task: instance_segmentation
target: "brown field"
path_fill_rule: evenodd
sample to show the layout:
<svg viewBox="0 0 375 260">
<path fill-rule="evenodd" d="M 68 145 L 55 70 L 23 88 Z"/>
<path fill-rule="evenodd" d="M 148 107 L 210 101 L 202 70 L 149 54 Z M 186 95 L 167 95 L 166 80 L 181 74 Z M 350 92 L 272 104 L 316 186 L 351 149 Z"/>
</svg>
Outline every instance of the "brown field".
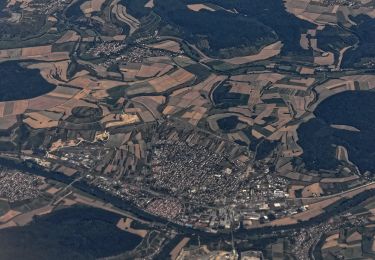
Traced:
<svg viewBox="0 0 375 260">
<path fill-rule="evenodd" d="M 282 176 L 289 179 L 302 181 L 307 182 L 311 182 L 313 179 L 313 177 L 305 174 L 302 174 L 297 172 L 289 171 L 291 172 L 284 173 L 280 173 Z"/>
<path fill-rule="evenodd" d="M 315 69 L 306 67 L 302 67 L 300 71 L 300 74 L 311 75 L 315 73 Z"/>
<path fill-rule="evenodd" d="M 316 38 L 312 38 L 311 40 L 310 38 L 310 44 L 312 49 L 318 52 L 323 52 L 323 50 L 322 50 L 317 47 L 318 45 L 318 40 Z"/>
<path fill-rule="evenodd" d="M 307 34 L 301 34 L 300 42 L 300 46 L 304 49 L 306 50 L 309 49 L 309 41 L 307 37 Z"/>
<path fill-rule="evenodd" d="M 143 238 L 146 237 L 146 236 L 148 232 L 147 230 L 137 229 L 131 228 L 131 224 L 133 221 L 133 219 L 129 218 L 122 218 L 118 221 L 117 226 L 120 229 L 128 232 L 139 236 Z"/>
<path fill-rule="evenodd" d="M 304 211 L 304 212 L 293 215 L 293 216 L 280 219 L 273 221 L 268 224 L 262 225 L 264 226 L 275 225 L 285 225 L 294 224 L 298 222 L 299 221 L 305 221 L 310 219 L 324 212 L 324 208 L 325 208 L 334 203 L 342 198 L 351 198 L 358 194 L 367 190 L 373 189 L 375 188 L 375 184 L 371 184 L 364 187 L 359 188 L 348 192 L 345 192 L 339 195 L 333 196 L 327 199 L 321 200 L 320 202 L 316 202 L 312 204 L 310 204 L 308 210 Z"/>
<path fill-rule="evenodd" d="M 197 12 L 203 10 L 205 10 L 212 11 L 212 12 L 216 11 L 216 10 L 204 4 L 191 4 L 187 5 L 188 8 L 193 11 Z"/>
<path fill-rule="evenodd" d="M 229 59 L 223 59 L 225 62 L 236 65 L 239 65 L 256 61 L 265 60 L 277 55 L 280 54 L 281 49 L 283 45 L 280 41 L 277 42 L 269 45 L 265 47 L 257 54 L 247 56 L 237 57 Z"/>
<path fill-rule="evenodd" d="M 288 191 L 290 199 L 291 198 L 296 198 L 295 193 L 295 191 L 299 190 L 304 188 L 306 186 L 298 185 L 292 185 L 289 189 Z"/>
<path fill-rule="evenodd" d="M 194 79 L 195 77 L 195 75 L 183 69 L 178 69 L 178 70 L 170 74 L 170 76 L 178 82 L 181 83 L 185 83 Z"/>
<path fill-rule="evenodd" d="M 171 71 L 174 67 L 171 65 L 167 65 L 169 66 L 165 66 L 158 74 L 158 76 L 162 76 L 166 74 Z"/>
<path fill-rule="evenodd" d="M 68 31 L 58 40 L 55 42 L 59 44 L 60 43 L 73 42 L 77 42 L 80 38 L 80 36 L 74 31 L 70 30 Z"/>
<path fill-rule="evenodd" d="M 336 68 L 339 69 L 341 68 L 342 61 L 344 56 L 345 52 L 351 48 L 352 48 L 352 46 L 348 46 L 340 50 L 340 53 Z"/>
<path fill-rule="evenodd" d="M 248 137 L 242 132 L 238 132 L 236 133 L 232 133 L 227 135 L 228 139 L 233 142 L 238 141 L 240 141 L 247 144 L 248 146 L 250 143 L 250 141 Z"/>
<path fill-rule="evenodd" d="M 285 3 L 286 9 L 291 13 L 292 13 L 301 19 L 303 19 L 313 23 L 317 24 L 317 19 L 320 15 L 319 13 L 315 13 L 309 12 L 306 11 L 310 3 L 310 0 L 287 0 Z"/>
<path fill-rule="evenodd" d="M 81 77 L 89 75 L 89 72 L 86 70 L 81 70 L 77 72 L 73 77 L 74 78 Z"/>
<path fill-rule="evenodd" d="M 190 93 L 190 91 L 194 88 L 190 87 L 186 87 L 186 88 L 176 90 L 172 92 L 170 96 L 175 98 L 176 97 L 182 96 L 186 94 Z"/>
<path fill-rule="evenodd" d="M 177 87 L 177 86 L 186 84 L 190 81 L 192 81 L 195 77 L 195 75 L 183 69 L 180 69 L 168 75 L 165 75 L 161 77 L 153 79 L 147 82 L 154 87 L 155 91 L 159 93 L 167 91 L 172 88 Z"/>
<path fill-rule="evenodd" d="M 199 91 L 193 91 L 190 89 L 181 89 L 184 91 L 175 91 L 172 95 L 173 99 L 171 99 L 169 103 L 174 106 L 176 106 L 182 108 L 186 108 L 190 106 L 191 106 L 192 102 L 196 102 L 201 99 L 199 96 Z"/>
<path fill-rule="evenodd" d="M 37 57 L 31 57 L 36 60 L 47 61 L 62 61 L 69 60 L 69 52 L 54 52 L 48 55 Z M 28 56 L 27 58 L 29 58 Z"/>
<path fill-rule="evenodd" d="M 114 208 L 112 204 L 103 202 L 103 201 L 98 200 L 94 200 L 92 197 L 88 197 L 82 194 L 77 193 L 73 193 L 74 199 L 75 202 L 97 208 L 103 209 L 107 211 L 113 212 L 122 216 L 126 217 L 130 217 L 130 218 L 142 223 L 149 223 L 137 217 L 136 217 L 125 211 L 118 209 Z"/>
<path fill-rule="evenodd" d="M 299 96 L 292 96 L 289 101 L 290 103 L 293 107 L 296 113 L 295 117 L 297 117 L 301 116 L 305 113 L 307 104 L 311 101 L 313 100 L 313 94 L 310 94 L 310 96 L 301 97 Z"/>
<path fill-rule="evenodd" d="M 70 99 L 80 91 L 79 89 L 75 88 L 73 88 L 65 86 L 57 86 L 56 89 L 51 92 L 47 94 L 48 96 L 53 97 L 65 99 Z"/>
<path fill-rule="evenodd" d="M 164 63 L 171 64 L 172 61 L 171 57 L 167 56 L 159 56 L 155 57 L 149 57 L 144 59 L 144 62 L 151 63 Z"/>
<path fill-rule="evenodd" d="M 135 78 L 140 68 L 141 67 L 134 68 L 130 68 L 127 66 L 120 66 L 120 71 L 123 76 L 125 81 L 133 81 Z"/>
<path fill-rule="evenodd" d="M 197 125 L 200 120 L 204 117 L 207 111 L 207 108 L 199 106 L 196 106 L 192 108 L 192 111 L 189 111 L 183 114 L 181 118 L 188 119 L 188 122 L 193 125 Z"/>
<path fill-rule="evenodd" d="M 62 166 L 58 168 L 58 171 L 63 173 L 64 175 L 69 176 L 69 177 L 75 175 L 73 174 L 77 173 L 77 169 L 76 171 L 75 169 L 64 166 Z"/>
<path fill-rule="evenodd" d="M 0 117 L 1 119 L 4 115 L 5 107 L 6 102 L 1 102 L 0 105 Z"/>
<path fill-rule="evenodd" d="M 17 4 L 18 3 L 20 3 L 21 10 L 22 9 L 28 8 L 30 3 L 33 1 L 31 0 L 9 0 L 7 4 L 7 7 L 11 7 Z"/>
<path fill-rule="evenodd" d="M 231 116 L 237 116 L 240 123 L 238 124 L 237 128 L 241 127 L 240 125 L 242 125 L 242 129 L 248 125 L 252 125 L 253 123 L 251 118 L 248 118 L 243 116 L 239 114 L 231 113 L 221 113 L 223 114 L 219 114 L 209 115 L 211 116 L 207 117 L 207 121 L 211 129 L 212 130 L 216 132 L 216 131 L 220 131 L 220 129 L 217 122 L 220 119 L 225 118 Z M 239 124 L 241 123 L 242 121 L 242 124 Z"/>
<path fill-rule="evenodd" d="M 156 64 L 148 65 L 142 65 L 138 71 L 136 72 L 135 76 L 139 78 L 149 78 L 164 74 L 173 69 L 173 66 L 168 64 L 158 63 L 154 63 Z"/>
<path fill-rule="evenodd" d="M 302 192 L 302 197 L 308 197 L 321 196 L 321 195 L 323 192 L 322 188 L 321 188 L 319 183 L 314 183 L 304 188 Z"/>
<path fill-rule="evenodd" d="M 177 258 L 182 249 L 187 245 L 190 240 L 190 238 L 188 237 L 186 237 L 182 239 L 174 248 L 170 253 L 171 254 L 169 254 L 172 260 L 178 259 Z"/>
<path fill-rule="evenodd" d="M 334 54 L 330 52 L 329 52 L 327 56 L 318 56 L 314 57 L 314 62 L 315 64 L 323 66 L 324 65 L 330 65 L 334 64 Z"/>
<path fill-rule="evenodd" d="M 0 223 L 5 223 L 12 219 L 16 216 L 22 213 L 17 211 L 11 210 L 10 209 L 7 213 L 1 216 L 0 217 Z"/>
<path fill-rule="evenodd" d="M 80 7 L 80 8 L 84 14 L 90 14 L 94 12 L 98 12 L 101 11 L 102 6 L 105 2 L 107 0 L 90 0 L 92 1 L 87 1 L 83 3 Z"/>
<path fill-rule="evenodd" d="M 302 150 L 298 145 L 296 142 L 298 138 L 296 130 L 297 126 L 289 126 L 285 127 L 282 127 L 276 131 L 270 136 L 267 138 L 270 140 L 276 140 L 280 139 L 284 142 L 282 148 L 282 152 L 284 156 L 289 157 L 293 157 L 301 155 L 303 151 Z M 305 178 L 311 178 L 311 176 L 307 177 Z M 304 175 L 307 176 L 309 175 Z"/>
<path fill-rule="evenodd" d="M 332 204 L 340 199 L 339 197 L 333 197 L 335 198 L 328 199 L 321 202 L 316 203 L 309 205 L 309 209 L 303 212 L 294 215 L 290 217 L 287 217 L 285 221 L 282 220 L 284 219 L 280 219 L 280 222 L 277 219 L 275 224 L 278 225 L 282 225 L 281 223 L 291 223 L 293 224 L 298 222 L 299 221 L 305 221 L 317 216 L 323 213 L 324 212 L 324 208 Z"/>
<path fill-rule="evenodd" d="M 170 115 L 174 113 L 176 109 L 176 107 L 172 106 L 168 106 L 168 105 L 164 108 L 163 113 L 165 115 Z"/>
<path fill-rule="evenodd" d="M 203 91 L 207 93 L 209 93 L 215 85 L 217 85 L 226 79 L 228 77 L 220 75 L 221 76 L 219 76 L 215 74 L 211 74 L 207 79 L 202 82 L 198 84 L 193 86 L 194 88 L 194 89 Z"/>
<path fill-rule="evenodd" d="M 147 82 L 144 84 L 141 85 L 143 86 L 134 86 L 134 85 L 130 87 L 126 90 L 126 93 L 131 96 L 133 95 L 137 95 L 153 93 L 158 93 L 158 91 L 156 91 L 156 89 Z"/>
<path fill-rule="evenodd" d="M 52 63 L 50 62 L 45 62 L 35 63 L 27 66 L 27 68 L 32 69 L 39 69 L 40 71 L 41 76 L 47 81 L 52 84 L 57 85 L 62 82 L 60 80 L 56 79 L 55 74 L 57 74 L 62 80 L 67 81 L 67 70 L 69 65 L 69 61 L 67 60 L 63 60 L 65 61 L 57 61 Z"/>
<path fill-rule="evenodd" d="M 350 16 L 356 16 L 360 14 L 364 14 L 369 16 L 375 19 L 375 10 L 369 6 L 365 7 L 356 8 L 352 8 L 348 6 L 341 5 L 327 6 L 319 5 L 321 1 L 307 0 L 286 0 L 285 4 L 287 11 L 302 19 L 309 21 L 318 25 L 332 23 L 338 23 L 339 19 L 339 13 L 344 19 L 344 23 L 349 26 L 353 25 L 354 23 L 350 18 Z M 368 0 L 365 0 L 361 3 L 364 3 Z"/>
<path fill-rule="evenodd" d="M 160 68 L 156 67 L 157 66 L 142 65 L 141 69 L 137 72 L 136 77 L 141 78 L 149 78 L 154 77 L 160 72 Z"/>
<path fill-rule="evenodd" d="M 117 3 L 120 1 L 116 1 L 113 3 L 113 7 L 112 12 L 115 14 L 116 18 L 125 23 L 129 25 L 130 29 L 129 35 L 133 34 L 139 27 L 140 25 L 140 21 L 135 18 L 127 13 L 126 7 L 120 4 Z"/>
<path fill-rule="evenodd" d="M 62 104 L 55 107 L 49 109 L 49 111 L 59 113 L 65 115 L 61 118 L 65 119 L 67 118 L 71 115 L 71 111 L 74 107 L 79 106 L 94 107 L 94 108 L 98 107 L 94 104 L 86 102 L 82 100 L 79 100 L 75 98 L 73 98 Z"/>
<path fill-rule="evenodd" d="M 230 82 L 231 86 L 231 88 L 230 92 L 233 93 L 248 94 L 250 93 L 252 89 L 249 82 Z"/>
<path fill-rule="evenodd" d="M 344 130 L 356 132 L 360 132 L 360 130 L 352 126 L 346 125 L 337 125 L 333 124 L 331 125 L 330 126 L 330 127 L 342 130 Z"/>
<path fill-rule="evenodd" d="M 0 117 L 0 129 L 2 130 L 6 130 L 10 128 L 17 123 L 17 118 L 14 114 L 13 116 L 7 116 L 3 118 Z"/>
<path fill-rule="evenodd" d="M 359 178 L 357 175 L 352 175 L 354 176 L 350 176 L 341 178 L 324 178 L 319 181 L 322 183 L 343 183 L 351 181 L 356 180 Z"/>
<path fill-rule="evenodd" d="M 326 238 L 325 242 L 322 247 L 322 249 L 332 248 L 333 247 L 338 246 L 338 244 L 339 234 L 337 233 L 335 234 L 334 234 Z"/>
<path fill-rule="evenodd" d="M 16 49 L 0 50 L 0 59 L 8 59 L 17 58 L 21 57 L 22 53 L 22 49 L 18 48 Z"/>
<path fill-rule="evenodd" d="M 147 123 L 155 121 L 155 119 L 156 119 L 152 113 L 148 111 L 143 111 L 139 113 L 140 118 L 141 116 L 142 121 Z M 161 117 L 159 116 L 158 116 L 159 118 Z"/>
<path fill-rule="evenodd" d="M 113 40 L 118 41 L 122 41 L 126 39 L 126 35 L 119 34 L 121 35 L 117 35 L 113 36 Z"/>
<path fill-rule="evenodd" d="M 76 77 L 75 78 L 68 82 L 68 84 L 72 86 L 77 87 L 84 89 L 109 89 L 118 86 L 125 85 L 125 83 L 120 81 L 110 80 L 99 80 L 89 75 L 85 75 Z"/>
<path fill-rule="evenodd" d="M 256 79 L 263 82 L 270 82 L 274 83 L 286 77 L 284 75 L 277 73 L 264 73 L 257 75 Z"/>
<path fill-rule="evenodd" d="M 241 114 L 246 117 L 250 117 L 249 118 L 253 115 L 250 109 L 246 107 L 232 107 L 227 110 L 230 112 Z"/>
<path fill-rule="evenodd" d="M 140 122 L 140 121 L 139 117 L 135 114 L 122 114 L 124 115 L 120 115 L 120 117 L 118 121 L 113 121 L 106 122 L 105 127 L 107 128 L 111 127 L 115 127 L 127 125 L 134 124 Z M 113 119 L 113 115 L 112 115 L 108 118 L 112 118 L 112 121 Z M 102 120 L 104 123 L 105 118 L 103 118 Z"/>
<path fill-rule="evenodd" d="M 39 216 L 51 213 L 53 209 L 53 206 L 48 205 L 43 207 L 42 207 L 19 215 L 13 218 L 13 220 L 17 225 L 22 226 L 23 226 L 31 222 L 35 216 Z"/>
<path fill-rule="evenodd" d="M 252 129 L 251 131 L 252 137 L 253 135 L 256 139 L 260 139 L 264 137 L 264 135 L 256 130 L 254 129 Z"/>
<path fill-rule="evenodd" d="M 154 0 L 149 0 L 145 5 L 144 7 L 149 8 L 153 8 L 154 6 Z"/>
<path fill-rule="evenodd" d="M 262 125 L 266 122 L 262 119 L 269 116 L 270 116 L 274 110 L 276 106 L 275 104 L 269 104 L 267 105 L 266 105 L 263 111 L 254 119 L 254 123 Z"/>
<path fill-rule="evenodd" d="M 301 84 L 307 87 L 311 86 L 315 81 L 315 79 L 313 78 L 301 78 L 295 79 L 297 78 L 293 78 L 289 80 L 290 83 L 294 83 Z"/>
<path fill-rule="evenodd" d="M 172 93 L 168 104 L 162 113 L 166 115 L 176 113 L 184 109 L 190 109 L 184 113 L 183 118 L 188 119 L 191 124 L 196 125 L 201 118 L 206 114 L 207 110 L 206 106 L 209 102 L 201 96 L 196 84 L 193 91 L 193 87 L 189 87 L 182 89 L 177 90 Z M 204 87 L 203 83 L 200 87 Z"/>
<path fill-rule="evenodd" d="M 17 100 L 19 101 L 15 101 L 13 107 L 13 113 L 11 114 L 16 115 L 21 114 L 25 112 L 28 107 L 29 101 L 27 100 Z"/>
<path fill-rule="evenodd" d="M 104 89 L 109 89 L 118 86 L 124 85 L 124 82 L 112 80 L 98 80 L 100 81 L 93 82 L 88 86 L 90 87 Z"/>
<path fill-rule="evenodd" d="M 159 104 L 160 104 L 160 105 L 165 103 L 166 99 L 164 96 L 149 96 L 148 98 L 152 99 L 153 101 Z"/>
<path fill-rule="evenodd" d="M 46 96 L 42 96 L 35 98 L 29 100 L 29 104 L 28 108 L 30 109 L 37 110 L 45 110 L 51 108 L 52 108 L 65 102 L 66 101 L 68 101 L 66 99 L 51 97 L 52 96 L 44 95 Z"/>
<path fill-rule="evenodd" d="M 358 241 L 361 241 L 362 239 L 362 234 L 357 231 L 353 233 L 348 237 L 347 237 L 346 241 L 348 244 L 351 243 Z"/>
<path fill-rule="evenodd" d="M 166 40 L 158 43 L 147 45 L 152 48 L 165 50 L 170 51 L 177 53 L 181 52 L 181 48 L 179 43 L 175 41 L 170 40 Z"/>
<path fill-rule="evenodd" d="M 336 158 L 339 160 L 346 161 L 344 162 L 350 163 L 347 149 L 345 147 L 341 146 L 337 146 L 336 149 Z"/>
<path fill-rule="evenodd" d="M 166 99 L 162 96 L 145 96 L 141 97 L 136 97 L 131 100 L 141 104 L 149 111 L 150 111 L 154 118 L 155 117 L 157 119 L 161 118 L 160 112 L 158 111 L 158 107 L 164 103 Z M 141 116 L 143 119 L 142 115 Z"/>
<path fill-rule="evenodd" d="M 58 120 L 54 120 L 40 113 L 37 112 L 27 113 L 28 118 L 24 119 L 24 122 L 30 126 L 32 128 L 37 129 L 50 128 L 57 127 L 58 123 Z"/>
<path fill-rule="evenodd" d="M 355 75 L 351 76 L 347 76 L 336 79 L 330 80 L 320 85 L 315 88 L 319 95 L 319 100 L 309 107 L 311 111 L 315 109 L 321 102 L 330 96 L 345 91 L 352 90 L 356 90 L 354 82 L 357 81 L 359 86 L 359 90 L 370 90 L 375 88 L 375 76 L 371 75 Z"/>
<path fill-rule="evenodd" d="M 30 47 L 22 48 L 21 56 L 25 58 L 26 57 L 30 57 L 41 56 L 50 55 L 52 52 L 52 45 L 48 45 L 44 46 Z"/>
<path fill-rule="evenodd" d="M 14 221 L 10 221 L 4 224 L 0 224 L 0 230 L 3 229 L 12 227 L 16 227 L 17 225 Z"/>
<path fill-rule="evenodd" d="M 45 191 L 48 193 L 52 195 L 56 194 L 59 190 L 62 190 L 60 188 L 52 187 L 47 190 Z"/>
<path fill-rule="evenodd" d="M 247 74 L 237 75 L 231 76 L 231 80 L 234 81 L 249 82 L 253 82 L 257 84 L 264 85 L 268 83 L 268 82 L 275 83 L 280 80 L 286 77 L 284 75 L 277 73 L 261 73 L 259 74 Z"/>
<path fill-rule="evenodd" d="M 49 61 L 68 60 L 69 58 L 69 53 L 67 52 L 52 52 L 52 45 L 47 45 L 45 46 L 28 47 L 22 48 L 10 49 L 4 50 L 0 50 L 0 59 L 8 60 L 9 59 L 19 59 L 19 60 L 32 58 L 32 59 L 44 61 Z"/>
<path fill-rule="evenodd" d="M 24 113 L 26 110 L 28 106 L 28 101 L 26 100 L 21 100 L 17 101 L 13 101 L 1 102 L 0 105 L 0 117 L 9 116 L 13 116 Z"/>
<path fill-rule="evenodd" d="M 78 76 L 74 78 L 70 81 L 68 83 L 69 85 L 82 88 L 95 88 L 98 84 L 96 79 L 95 79 L 89 75 L 81 75 L 83 76 Z"/>
</svg>

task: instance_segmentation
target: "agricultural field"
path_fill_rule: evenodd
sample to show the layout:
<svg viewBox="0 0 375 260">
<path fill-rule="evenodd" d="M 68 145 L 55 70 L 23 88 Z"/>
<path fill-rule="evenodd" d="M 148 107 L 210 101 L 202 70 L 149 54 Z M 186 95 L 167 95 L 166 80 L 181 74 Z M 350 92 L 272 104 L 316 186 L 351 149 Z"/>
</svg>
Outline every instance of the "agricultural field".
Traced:
<svg viewBox="0 0 375 260">
<path fill-rule="evenodd" d="M 239 252 L 251 259 L 308 259 L 312 257 L 328 259 L 361 257 L 371 259 L 375 253 L 373 203 L 375 172 L 374 124 L 375 105 L 375 2 L 371 0 L 232 0 L 57 0 L 0 0 L 0 237 L 11 236 L 4 251 L 0 245 L 0 257 L 17 258 L 9 248 L 18 248 L 17 238 L 26 239 L 21 231 L 36 232 L 52 238 L 50 242 L 56 247 L 61 236 L 50 233 L 42 224 L 52 227 L 56 220 L 72 217 L 76 219 L 56 229 L 64 236 L 82 223 L 89 231 L 80 229 L 76 239 L 57 250 L 47 250 L 51 258 L 62 252 L 84 258 L 144 259 L 239 258 Z M 97 237 L 98 251 L 88 245 L 86 256 L 75 245 L 91 235 Z M 111 247 L 101 241 L 112 234 L 121 245 L 134 238 L 123 251 L 119 245 Z M 88 216 L 99 215 L 91 224 L 76 216 L 88 206 Z M 27 252 L 39 248 L 31 241 Z M 103 235 L 89 232 L 96 227 Z M 46 238 L 36 240 L 45 245 Z"/>
</svg>

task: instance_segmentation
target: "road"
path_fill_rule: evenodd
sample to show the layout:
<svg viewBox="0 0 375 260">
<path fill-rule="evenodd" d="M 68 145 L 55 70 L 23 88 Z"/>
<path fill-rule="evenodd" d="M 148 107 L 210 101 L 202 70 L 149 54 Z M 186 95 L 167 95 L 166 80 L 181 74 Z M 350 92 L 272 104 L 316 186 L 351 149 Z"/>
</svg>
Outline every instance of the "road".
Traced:
<svg viewBox="0 0 375 260">
<path fill-rule="evenodd" d="M 81 177 L 74 179 L 71 183 L 66 186 L 61 190 L 57 192 L 51 200 L 49 204 L 50 205 L 56 205 L 63 199 L 67 196 L 71 194 L 71 192 L 66 193 L 64 192 L 71 188 L 74 184 L 75 183 L 81 181 L 83 177 L 81 175 Z"/>
<path fill-rule="evenodd" d="M 374 187 L 375 189 L 375 181 L 368 183 L 351 189 L 338 193 L 329 195 L 312 198 L 300 198 L 296 199 L 299 200 L 305 203 L 307 203 L 310 201 L 315 202 L 319 202 L 328 199 L 336 197 L 344 197 L 344 195 L 351 192 L 356 191 L 360 189 L 364 189 L 372 185 L 374 185 L 373 189 Z M 295 199 L 290 199 L 293 200 L 297 200 Z"/>
</svg>

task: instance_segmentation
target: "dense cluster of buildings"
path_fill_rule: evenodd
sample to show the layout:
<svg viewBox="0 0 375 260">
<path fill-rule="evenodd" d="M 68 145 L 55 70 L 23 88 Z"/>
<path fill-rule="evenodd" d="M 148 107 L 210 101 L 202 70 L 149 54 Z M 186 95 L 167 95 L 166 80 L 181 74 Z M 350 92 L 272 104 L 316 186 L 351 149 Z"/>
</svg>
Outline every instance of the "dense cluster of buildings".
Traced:
<svg viewBox="0 0 375 260">
<path fill-rule="evenodd" d="M 40 178 L 33 175 L 22 173 L 18 171 L 10 170 L 3 168 L 0 171 L 0 198 L 5 198 L 11 203 L 35 198 L 39 196 L 40 192 L 38 188 L 41 182 Z"/>
<path fill-rule="evenodd" d="M 127 49 L 126 53 L 117 57 L 116 60 L 125 63 L 140 63 L 146 58 L 151 57 L 172 56 L 172 57 L 177 55 L 167 51 L 149 48 L 145 46 L 134 46 L 127 48 Z"/>
<path fill-rule="evenodd" d="M 125 48 L 126 45 L 118 42 L 103 42 L 88 50 L 87 53 L 95 57 L 99 57 L 102 55 L 108 56 L 114 54 L 118 53 Z"/>
<path fill-rule="evenodd" d="M 360 226 L 364 226 L 367 221 L 365 216 L 357 216 L 353 218 L 348 217 L 340 215 L 342 216 L 336 216 L 329 221 L 324 222 L 308 227 L 303 228 L 298 232 L 294 232 L 293 236 L 293 245 L 291 251 L 298 259 L 305 260 L 311 259 L 310 257 L 311 253 L 311 249 L 315 248 L 320 240 L 325 236 L 330 236 L 326 234 L 332 234 L 334 230 L 339 230 L 346 226 L 349 226 L 354 228 Z M 329 248 L 329 246 L 322 246 L 325 247 Z"/>
<path fill-rule="evenodd" d="M 202 229 L 212 232 L 243 227 L 251 228 L 267 222 L 306 210 L 304 206 L 296 204 L 296 200 L 289 200 L 288 188 L 289 182 L 284 178 L 276 176 L 265 163 L 251 164 L 250 155 L 244 154 L 240 147 L 234 146 L 214 136 L 194 130 L 163 125 L 155 129 L 156 133 L 149 139 L 144 135 L 145 145 L 150 151 L 147 161 L 137 161 L 144 169 L 149 168 L 147 172 L 137 171 L 122 175 L 110 174 L 99 170 L 95 173 L 86 176 L 86 180 L 96 187 L 121 198 L 154 215 L 160 216 L 185 226 Z M 70 154 L 69 159 L 86 163 L 88 153 L 96 154 L 88 158 L 94 158 L 98 153 L 105 154 L 104 150 L 80 148 L 83 153 L 78 155 Z M 102 164 L 107 160 L 103 159 L 97 162 L 97 169 L 106 168 Z M 91 168 L 95 168 L 95 161 L 91 161 Z M 68 157 L 65 148 L 63 156 Z M 135 164 L 133 168 L 140 168 Z"/>
<path fill-rule="evenodd" d="M 242 171 L 233 166 L 231 162 L 227 160 L 225 154 L 216 154 L 206 147 L 198 145 L 194 146 L 190 146 L 183 142 L 168 143 L 164 141 L 160 141 L 154 150 L 151 180 L 152 188 L 158 190 L 168 190 L 171 195 L 175 196 L 187 201 L 205 205 L 210 204 L 216 204 L 226 199 L 230 199 L 240 189 Z"/>
<path fill-rule="evenodd" d="M 326 6 L 332 6 L 336 5 L 347 6 L 355 8 L 359 8 L 361 5 L 360 1 L 356 0 L 324 0 L 323 3 Z"/>
</svg>

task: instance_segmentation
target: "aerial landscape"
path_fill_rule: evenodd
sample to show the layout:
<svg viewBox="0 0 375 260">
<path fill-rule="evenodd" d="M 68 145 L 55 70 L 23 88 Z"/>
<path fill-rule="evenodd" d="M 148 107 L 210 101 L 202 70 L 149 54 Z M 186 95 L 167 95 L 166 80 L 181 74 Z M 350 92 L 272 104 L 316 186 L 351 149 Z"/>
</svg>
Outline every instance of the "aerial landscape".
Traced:
<svg viewBox="0 0 375 260">
<path fill-rule="evenodd" d="M 0 260 L 27 259 L 170 259 L 174 260 L 201 259 L 262 260 L 375 259 L 375 0 L 0 0 Z"/>
</svg>

